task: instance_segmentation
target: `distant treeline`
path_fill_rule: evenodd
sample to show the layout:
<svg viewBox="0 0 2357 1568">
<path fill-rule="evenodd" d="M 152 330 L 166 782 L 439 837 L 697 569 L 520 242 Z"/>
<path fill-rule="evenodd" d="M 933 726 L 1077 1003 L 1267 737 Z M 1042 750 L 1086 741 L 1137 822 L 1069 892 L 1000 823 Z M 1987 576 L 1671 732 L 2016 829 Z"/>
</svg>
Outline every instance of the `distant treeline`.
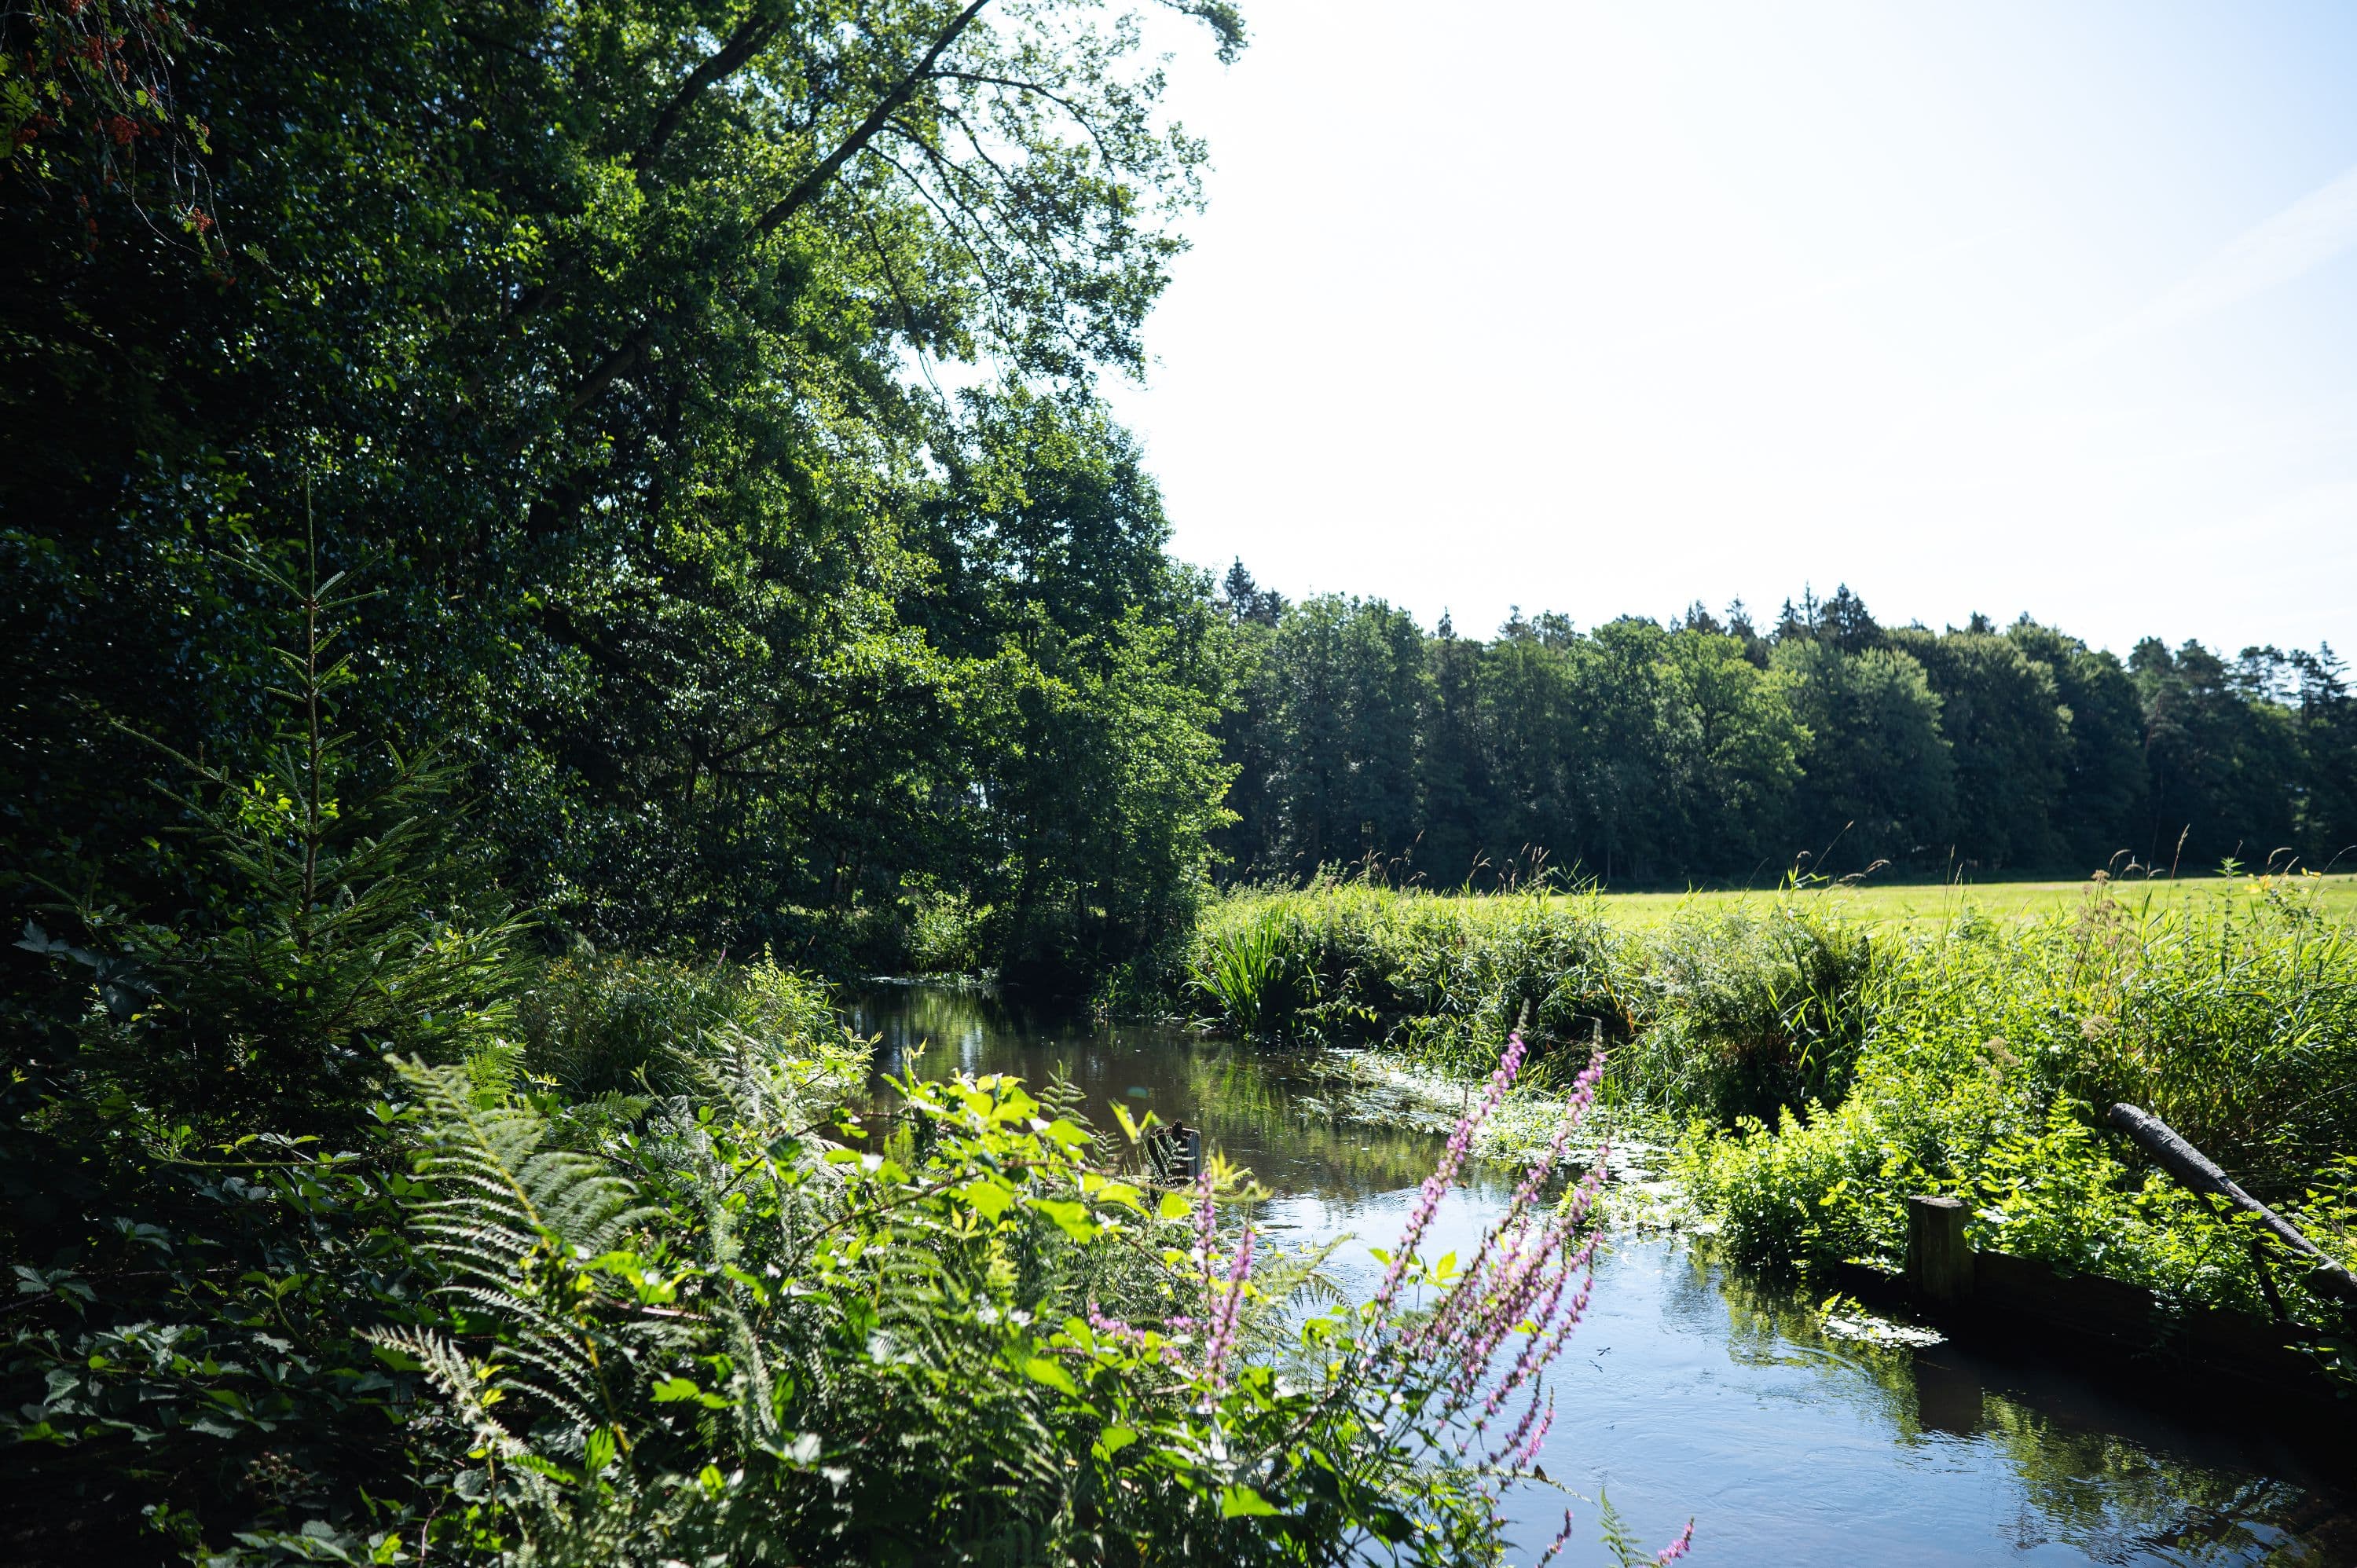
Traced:
<svg viewBox="0 0 2357 1568">
<path fill-rule="evenodd" d="M 1786 604 L 1764 631 L 1739 600 L 1717 617 L 1697 604 L 1670 624 L 1628 616 L 1582 632 L 1564 615 L 1515 613 L 1490 641 L 1458 635 L 1445 614 L 1433 634 L 1388 602 L 1329 595 L 1294 603 L 1257 585 L 1239 561 L 1220 595 L 1249 656 L 1221 738 L 1236 774 L 1224 843 L 1231 877 L 1291 879 L 1323 865 L 1376 859 L 1394 876 L 1486 886 L 1544 865 L 1630 885 L 1774 881 L 1793 865 L 1835 876 L 1887 861 L 1886 875 L 2211 871 L 2223 860 L 2323 868 L 2357 841 L 2357 702 L 2329 645 L 2309 652 L 2255 647 L 2230 660 L 2197 642 L 2140 641 L 2126 661 L 2027 617 L 2003 628 L 1976 614 L 1964 628 L 1883 627 L 1849 588 Z"/>
</svg>

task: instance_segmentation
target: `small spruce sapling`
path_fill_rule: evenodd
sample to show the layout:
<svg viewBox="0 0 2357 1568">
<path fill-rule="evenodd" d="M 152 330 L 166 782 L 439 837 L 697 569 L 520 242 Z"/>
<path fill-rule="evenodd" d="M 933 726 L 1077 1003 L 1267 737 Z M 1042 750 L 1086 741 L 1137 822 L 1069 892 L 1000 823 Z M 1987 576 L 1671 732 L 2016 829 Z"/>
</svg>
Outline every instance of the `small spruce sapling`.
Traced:
<svg viewBox="0 0 2357 1568">
<path fill-rule="evenodd" d="M 320 577 L 316 541 L 307 540 L 301 581 L 254 557 L 235 564 L 290 608 L 288 636 L 272 650 L 279 680 L 268 687 L 270 727 L 246 758 L 214 764 L 148 739 L 178 767 L 182 781 L 155 786 L 183 809 L 208 895 L 206 907 L 175 919 L 127 918 L 110 908 L 79 909 L 92 950 L 136 979 L 109 987 L 91 1062 L 147 1112 L 204 1132 L 323 1132 L 356 1116 L 381 1079 L 386 1055 L 449 1061 L 493 1039 L 502 1026 L 517 981 L 519 920 L 488 898 L 450 798 L 454 770 L 431 750 L 373 746 L 338 725 L 339 698 L 360 680 L 344 644 L 363 599 L 341 572 Z"/>
</svg>

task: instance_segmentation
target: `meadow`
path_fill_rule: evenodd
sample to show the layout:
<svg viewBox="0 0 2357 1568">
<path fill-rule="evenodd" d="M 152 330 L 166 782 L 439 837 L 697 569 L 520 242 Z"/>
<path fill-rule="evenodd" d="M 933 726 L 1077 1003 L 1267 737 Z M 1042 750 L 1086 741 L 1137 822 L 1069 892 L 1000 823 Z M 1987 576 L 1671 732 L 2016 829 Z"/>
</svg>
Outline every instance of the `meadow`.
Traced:
<svg viewBox="0 0 2357 1568">
<path fill-rule="evenodd" d="M 1557 896 L 1566 899 L 1595 897 L 1611 919 L 1632 925 L 1659 925 L 1693 911 L 1717 913 L 1791 901 L 1860 921 L 1926 929 L 1950 923 L 1967 908 L 1992 920 L 2025 920 L 2072 910 L 2100 890 L 2136 910 L 2198 912 L 2222 899 L 2254 897 L 2274 883 L 2265 876 L 2200 875 L 2099 883 L 2091 879 L 2035 881 L 1830 884 L 1807 888 L 1620 892 Z M 2344 919 L 2357 915 L 2357 873 L 2340 872 L 2298 879 L 2297 884 L 2320 912 Z M 1485 901 L 1475 895 L 1465 899 L 1476 907 Z"/>
</svg>

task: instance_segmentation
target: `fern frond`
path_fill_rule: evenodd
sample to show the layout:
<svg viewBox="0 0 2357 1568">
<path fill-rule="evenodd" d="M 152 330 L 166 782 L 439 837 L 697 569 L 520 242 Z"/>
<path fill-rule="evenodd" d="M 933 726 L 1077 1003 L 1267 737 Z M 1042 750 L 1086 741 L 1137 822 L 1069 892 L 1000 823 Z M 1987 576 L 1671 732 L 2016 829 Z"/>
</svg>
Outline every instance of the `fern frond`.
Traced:
<svg viewBox="0 0 2357 1568">
<path fill-rule="evenodd" d="M 601 1339 L 630 1361 L 623 1337 L 662 1337 L 647 1325 L 596 1327 L 587 1316 L 599 1298 L 595 1279 L 579 1272 L 581 1263 L 615 1250 L 656 1211 L 638 1203 L 636 1189 L 585 1155 L 544 1148 L 548 1123 L 537 1111 L 505 1097 L 483 1099 L 465 1069 L 412 1062 L 399 1068 L 426 1113 L 428 1135 L 418 1166 L 432 1193 L 416 1209 L 414 1222 L 425 1250 L 448 1276 L 446 1292 L 507 1326 L 503 1359 L 495 1368 L 498 1386 L 534 1398 L 573 1429 L 573 1439 L 618 1417 L 617 1396 L 599 1357 Z"/>
</svg>

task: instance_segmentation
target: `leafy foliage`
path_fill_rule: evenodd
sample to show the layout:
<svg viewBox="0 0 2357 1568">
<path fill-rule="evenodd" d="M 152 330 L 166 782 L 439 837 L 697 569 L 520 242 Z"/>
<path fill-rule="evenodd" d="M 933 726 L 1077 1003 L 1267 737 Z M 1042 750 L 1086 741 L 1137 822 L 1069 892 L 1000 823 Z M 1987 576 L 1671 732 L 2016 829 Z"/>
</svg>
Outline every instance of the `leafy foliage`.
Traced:
<svg viewBox="0 0 2357 1568">
<path fill-rule="evenodd" d="M 820 1117 L 792 1061 L 741 1037 L 707 1058 L 706 1096 L 673 1098 L 641 1130 L 575 1153 L 543 1111 L 449 1069 L 407 1068 L 425 1122 L 419 1229 L 457 1305 L 449 1329 L 391 1328 L 376 1337 L 385 1358 L 430 1380 L 467 1434 L 472 1463 L 448 1484 L 480 1508 L 424 1524 L 436 1552 L 471 1561 L 1144 1562 L 1169 1553 L 1237 1563 L 1355 1561 L 1372 1539 L 1407 1561 L 1458 1563 L 1495 1552 L 1495 1488 L 1529 1460 L 1539 1372 L 1578 1316 L 1565 1291 L 1588 1256 L 1577 1246 L 1588 1188 L 1541 1219 L 1538 1176 L 1470 1270 L 1414 1259 L 1414 1221 L 1378 1303 L 1333 1305 L 1297 1323 L 1297 1353 L 1275 1363 L 1245 1357 L 1241 1342 L 1282 1333 L 1302 1270 L 1254 1268 L 1249 1224 L 1222 1250 L 1211 1202 L 1233 1179 L 1215 1172 L 1195 1203 L 1106 1167 L 1089 1129 L 1003 1078 L 900 1083 L 902 1129 L 870 1153 L 854 1122 Z M 1525 1383 L 1532 1403 L 1503 1445 L 1480 1434 Z M 1399 1287 L 1419 1282 L 1437 1294 L 1428 1313 L 1395 1314 Z M 1426 1217 L 1463 1156 L 1456 1147 L 1427 1191 Z"/>
<path fill-rule="evenodd" d="M 1167 561 L 1159 499 L 1092 392 L 1095 375 L 1141 364 L 1137 326 L 1161 287 L 1204 152 L 1160 112 L 1161 73 L 1133 25 L 1099 5 L 893 0 L 846 13 L 738 3 L 318 6 L 242 0 L 206 8 L 202 40 L 152 7 L 174 115 L 211 127 L 203 166 L 230 249 L 207 264 L 139 221 L 102 222 L 96 248 L 64 183 L 6 177 L 0 411 L 22 461 L 0 472 L 11 703 L 0 726 L 11 898 L 104 868 L 103 903 L 167 922 L 188 894 L 157 841 L 176 811 L 123 788 L 141 748 L 105 719 L 208 761 L 239 750 L 276 673 L 253 633 L 255 588 L 228 561 L 300 562 L 302 496 L 317 492 L 321 575 L 361 568 L 378 593 L 356 610 L 348 722 L 360 735 L 457 768 L 514 897 L 598 946 L 759 952 L 837 966 L 897 962 L 911 894 L 948 886 L 992 911 L 986 954 L 1071 988 L 1109 985 L 1185 928 L 1223 779 L 1201 735 L 1227 680 L 1202 582 Z M 12 72 L 19 26 L 97 29 L 124 6 L 9 9 Z M 1228 6 L 1184 6 L 1231 52 L 1242 30 Z M 938 391 L 941 360 L 971 362 L 957 397 Z M 1070 934 L 1077 962 L 1045 961 Z"/>
</svg>

